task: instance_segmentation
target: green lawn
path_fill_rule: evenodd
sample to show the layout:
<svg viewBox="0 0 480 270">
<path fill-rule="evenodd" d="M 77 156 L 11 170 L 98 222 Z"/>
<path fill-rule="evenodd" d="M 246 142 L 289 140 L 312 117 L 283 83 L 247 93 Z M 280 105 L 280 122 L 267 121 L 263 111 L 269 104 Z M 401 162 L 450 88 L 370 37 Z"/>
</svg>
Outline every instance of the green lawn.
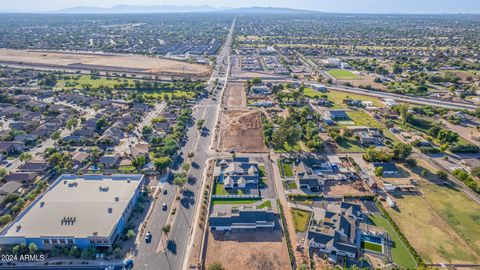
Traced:
<svg viewBox="0 0 480 270">
<path fill-rule="evenodd" d="M 217 195 L 244 195 L 244 194 L 243 190 L 236 188 L 238 189 L 229 190 L 225 190 L 224 185 L 219 183 L 217 183 L 215 184 L 214 193 L 212 194 Z"/>
<path fill-rule="evenodd" d="M 71 75 L 69 80 L 62 79 L 57 82 L 57 86 L 63 86 L 69 88 L 81 87 L 84 85 L 89 85 L 93 88 L 97 88 L 101 86 L 110 87 L 114 87 L 121 84 L 128 83 L 129 86 L 133 86 L 133 80 L 129 79 L 119 78 L 112 79 L 114 78 L 96 77 L 93 78 L 89 75 Z"/>
<path fill-rule="evenodd" d="M 293 172 L 292 165 L 291 163 L 287 163 L 280 160 L 279 163 L 280 163 L 280 167 L 284 170 L 280 172 L 282 175 L 287 177 L 291 177 L 293 176 Z"/>
<path fill-rule="evenodd" d="M 288 188 L 291 189 L 297 189 L 297 185 L 295 181 L 290 181 L 288 184 Z"/>
<path fill-rule="evenodd" d="M 380 122 L 364 111 L 362 110 L 352 110 L 347 112 L 347 113 L 352 121 L 354 122 L 356 126 L 364 126 L 382 129 L 384 137 L 390 140 L 395 143 L 400 141 L 399 140 L 395 135 L 394 135 Z"/>
<path fill-rule="evenodd" d="M 227 199 L 223 198 L 219 199 L 218 198 L 216 199 L 212 199 L 212 205 L 221 204 L 252 204 L 256 202 L 261 199 Z"/>
<path fill-rule="evenodd" d="M 262 203 L 263 204 L 258 205 L 258 207 L 256 208 L 260 209 L 268 207 L 270 208 L 272 207 L 271 202 L 270 200 L 267 200 Z"/>
<path fill-rule="evenodd" d="M 332 69 L 327 71 L 330 75 L 339 80 L 353 80 L 361 78 L 358 75 L 351 72 L 347 70 L 339 69 Z"/>
<path fill-rule="evenodd" d="M 374 105 L 375 106 L 381 108 L 385 106 L 378 98 L 363 95 L 350 93 L 346 92 L 329 90 L 328 95 L 328 99 L 333 102 L 334 102 L 334 107 L 332 108 L 345 108 L 349 107 L 345 104 L 343 102 L 344 99 L 349 98 L 357 100 L 367 101 L 371 101 Z"/>
<path fill-rule="evenodd" d="M 297 209 L 292 209 L 292 211 L 294 222 L 294 226 L 296 231 L 299 232 L 304 232 L 307 230 L 308 222 L 309 222 L 311 213 L 303 210 Z"/>
<path fill-rule="evenodd" d="M 390 235 L 392 240 L 392 257 L 394 262 L 398 265 L 403 268 L 410 269 L 416 269 L 416 263 L 415 261 L 401 241 L 395 232 L 393 228 L 389 223 L 383 216 L 379 215 L 370 215 L 369 220 L 376 226 L 384 228 Z"/>
<path fill-rule="evenodd" d="M 344 140 L 339 143 L 337 143 L 338 147 L 338 151 L 344 153 L 358 153 L 365 152 L 365 149 L 361 146 L 360 142 L 357 141 L 353 139 L 345 138 Z"/>
<path fill-rule="evenodd" d="M 382 245 L 370 242 L 361 241 L 361 247 L 365 249 L 370 250 L 376 252 L 382 253 L 383 252 Z"/>
</svg>

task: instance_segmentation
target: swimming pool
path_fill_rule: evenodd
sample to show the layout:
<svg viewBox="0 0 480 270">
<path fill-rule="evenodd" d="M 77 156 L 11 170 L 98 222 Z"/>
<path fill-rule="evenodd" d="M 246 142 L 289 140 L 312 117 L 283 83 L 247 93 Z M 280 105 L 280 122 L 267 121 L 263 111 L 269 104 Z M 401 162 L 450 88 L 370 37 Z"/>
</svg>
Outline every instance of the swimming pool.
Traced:
<svg viewBox="0 0 480 270">
<path fill-rule="evenodd" d="M 365 241 L 378 244 L 381 244 L 382 242 L 381 238 L 372 236 L 364 235 L 362 235 L 362 240 Z"/>
</svg>

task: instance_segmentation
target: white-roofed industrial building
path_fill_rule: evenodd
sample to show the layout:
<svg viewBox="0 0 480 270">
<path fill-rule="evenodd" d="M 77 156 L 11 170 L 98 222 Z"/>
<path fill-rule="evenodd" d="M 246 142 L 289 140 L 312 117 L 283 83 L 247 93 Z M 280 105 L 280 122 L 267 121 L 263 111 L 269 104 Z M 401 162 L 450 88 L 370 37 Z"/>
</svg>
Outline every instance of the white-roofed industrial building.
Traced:
<svg viewBox="0 0 480 270">
<path fill-rule="evenodd" d="M 110 248 L 116 239 L 123 231 L 129 216 L 140 194 L 144 175 L 69 175 L 65 174 L 60 176 L 49 188 L 46 193 L 42 194 L 31 204 L 13 221 L 0 232 L 0 244 L 35 243 L 40 249 L 47 249 L 57 246 L 64 246 L 75 245 L 80 248 L 93 247 Z"/>
</svg>

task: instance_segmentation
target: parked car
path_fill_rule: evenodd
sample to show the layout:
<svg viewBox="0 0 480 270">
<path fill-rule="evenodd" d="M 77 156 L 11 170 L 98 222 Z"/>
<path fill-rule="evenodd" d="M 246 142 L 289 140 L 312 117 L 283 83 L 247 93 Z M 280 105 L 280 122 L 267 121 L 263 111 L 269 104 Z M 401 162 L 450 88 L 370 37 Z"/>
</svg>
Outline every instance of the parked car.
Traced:
<svg viewBox="0 0 480 270">
<path fill-rule="evenodd" d="M 165 203 L 162 204 L 162 208 L 165 212 L 167 209 L 167 204 Z"/>
<path fill-rule="evenodd" d="M 150 232 L 151 231 L 148 231 L 145 236 L 145 239 L 146 243 L 150 243 L 152 238 L 152 236 Z"/>
</svg>

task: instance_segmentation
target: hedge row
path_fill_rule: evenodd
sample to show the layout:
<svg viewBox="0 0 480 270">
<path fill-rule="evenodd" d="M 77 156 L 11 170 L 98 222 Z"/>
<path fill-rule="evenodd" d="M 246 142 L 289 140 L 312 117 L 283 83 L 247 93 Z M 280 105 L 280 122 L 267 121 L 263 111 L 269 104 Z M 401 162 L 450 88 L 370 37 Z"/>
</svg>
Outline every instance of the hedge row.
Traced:
<svg viewBox="0 0 480 270">
<path fill-rule="evenodd" d="M 416 250 L 412 247 L 408 240 L 400 230 L 396 224 L 385 209 L 384 209 L 382 204 L 378 200 L 375 200 L 377 206 L 392 226 L 401 240 L 404 242 L 407 248 L 414 258 L 417 263 L 417 267 L 424 268 L 426 266 L 423 260 Z"/>
</svg>

